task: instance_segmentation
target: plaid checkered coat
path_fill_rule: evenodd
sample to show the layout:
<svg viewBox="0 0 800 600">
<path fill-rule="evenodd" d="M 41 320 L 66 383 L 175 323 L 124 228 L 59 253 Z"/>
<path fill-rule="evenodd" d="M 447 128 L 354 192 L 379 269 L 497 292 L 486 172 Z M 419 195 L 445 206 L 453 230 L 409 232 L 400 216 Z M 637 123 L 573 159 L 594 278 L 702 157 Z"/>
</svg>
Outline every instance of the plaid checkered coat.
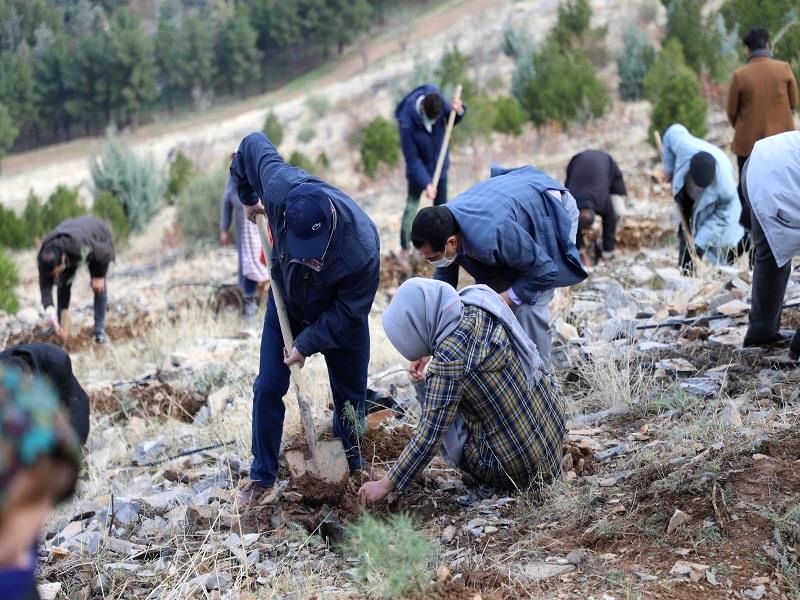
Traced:
<svg viewBox="0 0 800 600">
<path fill-rule="evenodd" d="M 565 430 L 563 403 L 559 393 L 545 374 L 531 390 L 505 327 L 499 320 L 479 307 L 466 305 L 458 326 L 436 349 L 428 371 L 420 424 L 396 464 L 390 469 L 389 476 L 398 489 L 404 489 L 427 466 L 440 447 L 446 431 L 459 412 L 464 418 L 470 434 L 463 451 L 461 468 L 479 480 L 502 488 L 523 489 L 541 482 L 547 482 L 560 475 L 562 443 Z"/>
</svg>

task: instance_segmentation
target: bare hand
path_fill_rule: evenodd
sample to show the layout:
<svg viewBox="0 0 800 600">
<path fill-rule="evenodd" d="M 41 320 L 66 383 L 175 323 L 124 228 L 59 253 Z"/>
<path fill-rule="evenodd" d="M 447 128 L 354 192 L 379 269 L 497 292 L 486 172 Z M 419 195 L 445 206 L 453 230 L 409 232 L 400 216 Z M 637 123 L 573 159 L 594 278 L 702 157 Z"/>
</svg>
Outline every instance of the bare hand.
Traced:
<svg viewBox="0 0 800 600">
<path fill-rule="evenodd" d="M 256 214 L 262 214 L 266 215 L 265 210 L 263 205 L 260 201 L 253 205 L 244 205 L 245 215 L 246 219 L 256 224 Z"/>
<path fill-rule="evenodd" d="M 437 187 L 436 187 L 431 183 L 426 187 L 425 192 L 429 199 L 434 200 L 435 200 L 437 193 Z"/>
<path fill-rule="evenodd" d="M 511 298 L 508 292 L 509 291 L 505 291 L 500 294 L 501 298 L 509 308 L 514 308 L 517 306 L 516 304 Z"/>
<path fill-rule="evenodd" d="M 229 233 L 226 231 L 220 231 L 219 239 L 220 245 L 224 246 L 228 246 L 230 243 Z"/>
<path fill-rule="evenodd" d="M 298 364 L 299 368 L 303 368 L 306 358 L 298 351 L 296 347 L 293 347 L 291 351 L 288 354 L 284 348 L 284 355 L 285 357 L 284 362 L 287 367 L 290 367 L 294 364 Z"/>
<path fill-rule="evenodd" d="M 463 113 L 464 109 L 463 103 L 460 98 L 453 98 L 451 101 L 451 108 L 459 115 Z"/>
<path fill-rule="evenodd" d="M 430 356 L 426 356 L 411 362 L 409 368 L 409 376 L 412 382 L 419 382 L 423 380 L 425 376 L 425 368 L 432 358 Z"/>
<path fill-rule="evenodd" d="M 365 504 L 379 501 L 385 498 L 390 492 L 394 490 L 394 483 L 385 475 L 381 480 L 377 481 L 368 482 L 362 485 L 358 492 L 359 499 Z"/>
<path fill-rule="evenodd" d="M 105 282 L 103 277 L 92 277 L 90 283 L 91 288 L 96 295 L 102 293 L 105 287 Z"/>
</svg>

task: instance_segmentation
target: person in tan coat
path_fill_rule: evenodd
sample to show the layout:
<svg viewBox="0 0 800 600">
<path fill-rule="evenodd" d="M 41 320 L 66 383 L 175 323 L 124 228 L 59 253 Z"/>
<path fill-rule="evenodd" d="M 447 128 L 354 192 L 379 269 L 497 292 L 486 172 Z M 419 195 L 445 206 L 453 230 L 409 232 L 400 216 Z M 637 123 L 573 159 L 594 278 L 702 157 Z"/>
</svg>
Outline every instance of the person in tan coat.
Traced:
<svg viewBox="0 0 800 600">
<path fill-rule="evenodd" d="M 728 119 L 735 130 L 731 151 L 737 156 L 740 178 L 743 166 L 750 155 L 754 144 L 760 139 L 795 129 L 792 111 L 798 106 L 798 87 L 793 73 L 788 63 L 770 58 L 768 31 L 763 28 L 751 28 L 742 40 L 749 53 L 748 62 L 734 72 L 729 88 L 727 110 Z M 742 206 L 741 225 L 750 230 L 750 211 L 739 185 L 739 195 Z"/>
</svg>

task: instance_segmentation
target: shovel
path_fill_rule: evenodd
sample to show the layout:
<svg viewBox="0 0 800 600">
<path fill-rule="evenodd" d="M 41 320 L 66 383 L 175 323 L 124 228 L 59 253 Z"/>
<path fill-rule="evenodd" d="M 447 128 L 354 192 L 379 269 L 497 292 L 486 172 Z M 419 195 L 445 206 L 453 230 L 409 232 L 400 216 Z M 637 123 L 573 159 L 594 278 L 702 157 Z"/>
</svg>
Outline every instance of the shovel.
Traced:
<svg viewBox="0 0 800 600">
<path fill-rule="evenodd" d="M 312 409 L 302 392 L 303 387 L 302 383 L 303 379 L 299 365 L 294 364 L 290 366 L 291 376 L 298 404 L 302 427 L 310 455 L 310 460 L 306 458 L 301 450 L 286 450 L 285 455 L 292 477 L 299 478 L 307 474 L 326 483 L 333 484 L 343 484 L 349 476 L 349 467 L 342 443 L 338 439 L 322 441 L 316 440 Z M 277 283 L 272 282 L 271 288 L 277 311 L 284 347 L 289 351 L 295 346 L 289 320 L 282 294 Z M 267 223 L 264 215 L 258 213 L 256 220 L 268 270 L 271 273 L 271 247 L 267 230 Z"/>
<path fill-rule="evenodd" d="M 438 157 L 431 183 L 434 188 L 437 188 L 440 179 L 452 132 L 455 123 L 456 111 L 451 109 L 442 144 Z M 455 89 L 453 99 L 459 99 L 462 91 L 462 85 L 458 84 Z M 420 198 L 420 202 L 425 196 L 424 190 Z"/>
</svg>

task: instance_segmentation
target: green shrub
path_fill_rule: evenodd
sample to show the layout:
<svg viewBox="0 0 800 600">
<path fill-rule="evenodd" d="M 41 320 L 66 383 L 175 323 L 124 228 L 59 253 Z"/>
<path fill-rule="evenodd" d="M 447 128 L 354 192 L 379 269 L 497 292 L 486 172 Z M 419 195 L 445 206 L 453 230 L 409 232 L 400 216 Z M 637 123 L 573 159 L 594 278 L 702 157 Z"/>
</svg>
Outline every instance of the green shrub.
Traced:
<svg viewBox="0 0 800 600">
<path fill-rule="evenodd" d="M 314 119 L 318 119 L 324 116 L 330 110 L 330 100 L 325 96 L 317 95 L 307 97 L 305 104 Z"/>
<path fill-rule="evenodd" d="M 494 118 L 492 122 L 492 129 L 498 132 L 517 136 L 521 135 L 526 118 L 524 112 L 515 98 L 509 96 L 505 96 L 494 99 L 494 107 L 495 111 Z"/>
<path fill-rule="evenodd" d="M 491 134 L 496 115 L 496 108 L 493 100 L 485 93 L 481 91 L 473 95 L 465 104 L 468 108 L 468 114 L 453 130 L 451 144 L 455 146 L 465 143 L 471 143 L 487 137 Z"/>
<path fill-rule="evenodd" d="M 50 196 L 42 208 L 41 215 L 41 219 L 43 230 L 43 234 L 47 234 L 63 221 L 70 218 L 85 215 L 87 211 L 85 207 L 79 203 L 78 193 L 77 189 L 59 185 L 56 189 Z"/>
<path fill-rule="evenodd" d="M 2 249 L 0 249 L 0 309 L 14 315 L 19 309 L 19 303 L 16 294 L 16 287 L 19 283 L 19 279 L 16 266 L 12 260 L 8 258 Z"/>
<path fill-rule="evenodd" d="M 555 121 L 565 126 L 572 122 L 583 122 L 591 118 L 598 118 L 604 115 L 611 106 L 611 101 L 605 86 L 597 77 L 594 69 L 581 50 L 567 50 L 559 47 L 551 40 L 533 54 L 529 71 L 532 75 L 520 78 L 516 89 L 517 99 L 530 120 L 538 126 Z"/>
<path fill-rule="evenodd" d="M 316 133 L 314 129 L 311 125 L 307 125 L 302 128 L 298 133 L 298 140 L 302 143 L 307 143 L 314 139 Z"/>
<path fill-rule="evenodd" d="M 426 569 L 435 551 L 433 544 L 414 528 L 412 521 L 407 515 L 392 515 L 385 521 L 380 521 L 366 513 L 354 523 L 348 527 L 347 552 L 357 559 L 356 575 L 359 583 L 364 586 L 366 592 L 370 597 L 383 598 L 397 598 L 415 589 L 421 589 L 430 577 Z"/>
<path fill-rule="evenodd" d="M 143 230 L 161 206 L 164 183 L 151 157 L 138 157 L 131 148 L 118 139 L 113 134 L 109 134 L 102 157 L 93 157 L 89 165 L 93 181 L 95 199 L 104 191 L 111 193 L 121 202 L 130 230 L 134 232 Z"/>
<path fill-rule="evenodd" d="M 30 231 L 33 238 L 39 238 L 45 234 L 47 230 L 43 220 L 43 205 L 32 189 L 29 193 L 23 213 L 23 220 Z"/>
<path fill-rule="evenodd" d="M 673 39 L 679 41 L 683 49 L 686 64 L 698 74 L 705 68 L 715 79 L 719 80 L 727 75 L 725 67 L 726 63 L 723 50 L 723 37 L 717 25 L 716 14 L 711 14 L 706 17 L 703 16 L 703 10 L 706 0 L 664 0 L 667 12 L 666 34 L 664 39 L 665 43 Z"/>
<path fill-rule="evenodd" d="M 378 166 L 382 163 L 392 166 L 396 165 L 400 159 L 399 135 L 395 126 L 383 117 L 376 117 L 369 122 L 362 131 L 362 139 L 360 149 L 361 162 L 365 173 L 370 177 L 375 176 Z"/>
<path fill-rule="evenodd" d="M 218 168 L 210 172 L 200 173 L 191 179 L 176 201 L 178 223 L 185 241 L 190 245 L 195 245 L 207 242 L 214 242 L 219 236 L 220 203 L 229 175 L 227 169 Z"/>
<path fill-rule="evenodd" d="M 592 11 L 588 0 L 567 0 L 559 3 L 557 20 L 556 24 L 548 36 L 548 40 L 562 50 L 581 50 L 591 63 L 598 67 L 605 66 L 608 58 L 605 43 L 607 32 L 607 27 L 591 28 Z"/>
<path fill-rule="evenodd" d="M 170 164 L 168 180 L 165 195 L 168 202 L 172 205 L 188 183 L 191 176 L 194 170 L 194 166 L 190 159 L 181 151 L 179 150 L 175 155 Z"/>
<path fill-rule="evenodd" d="M 330 161 L 326 153 L 323 150 L 317 157 L 316 161 L 316 165 L 319 170 L 324 171 L 330 168 Z"/>
<path fill-rule="evenodd" d="M 266 116 L 263 128 L 263 132 L 269 139 L 276 148 L 280 145 L 283 139 L 283 128 L 277 116 L 274 111 L 270 111 Z"/>
<path fill-rule="evenodd" d="M 0 247 L 3 247 L 17 250 L 32 246 L 33 236 L 27 224 L 12 210 L 0 205 Z"/>
<path fill-rule="evenodd" d="M 122 205 L 117 198 L 107 191 L 102 191 L 94 201 L 92 212 L 95 216 L 107 222 L 111 228 L 113 232 L 115 242 L 123 242 L 128 239 L 129 229 Z"/>
<path fill-rule="evenodd" d="M 620 98 L 624 101 L 640 100 L 644 95 L 644 78 L 655 61 L 655 50 L 648 40 L 644 31 L 634 26 L 624 31 L 624 48 L 617 62 L 618 66 L 619 80 L 618 89 Z"/>
<path fill-rule="evenodd" d="M 309 173 L 314 173 L 314 164 L 312 160 L 300 151 L 294 150 L 288 159 L 288 163 L 305 171 Z"/>
<path fill-rule="evenodd" d="M 706 117 L 707 103 L 703 95 L 697 75 L 685 62 L 680 43 L 674 39 L 669 41 L 659 54 L 656 61 L 645 78 L 644 85 L 645 95 L 652 105 L 651 120 L 648 138 L 652 141 L 654 131 L 661 133 L 671 124 L 680 123 L 687 127 L 695 136 L 702 137 L 707 133 Z"/>
</svg>

